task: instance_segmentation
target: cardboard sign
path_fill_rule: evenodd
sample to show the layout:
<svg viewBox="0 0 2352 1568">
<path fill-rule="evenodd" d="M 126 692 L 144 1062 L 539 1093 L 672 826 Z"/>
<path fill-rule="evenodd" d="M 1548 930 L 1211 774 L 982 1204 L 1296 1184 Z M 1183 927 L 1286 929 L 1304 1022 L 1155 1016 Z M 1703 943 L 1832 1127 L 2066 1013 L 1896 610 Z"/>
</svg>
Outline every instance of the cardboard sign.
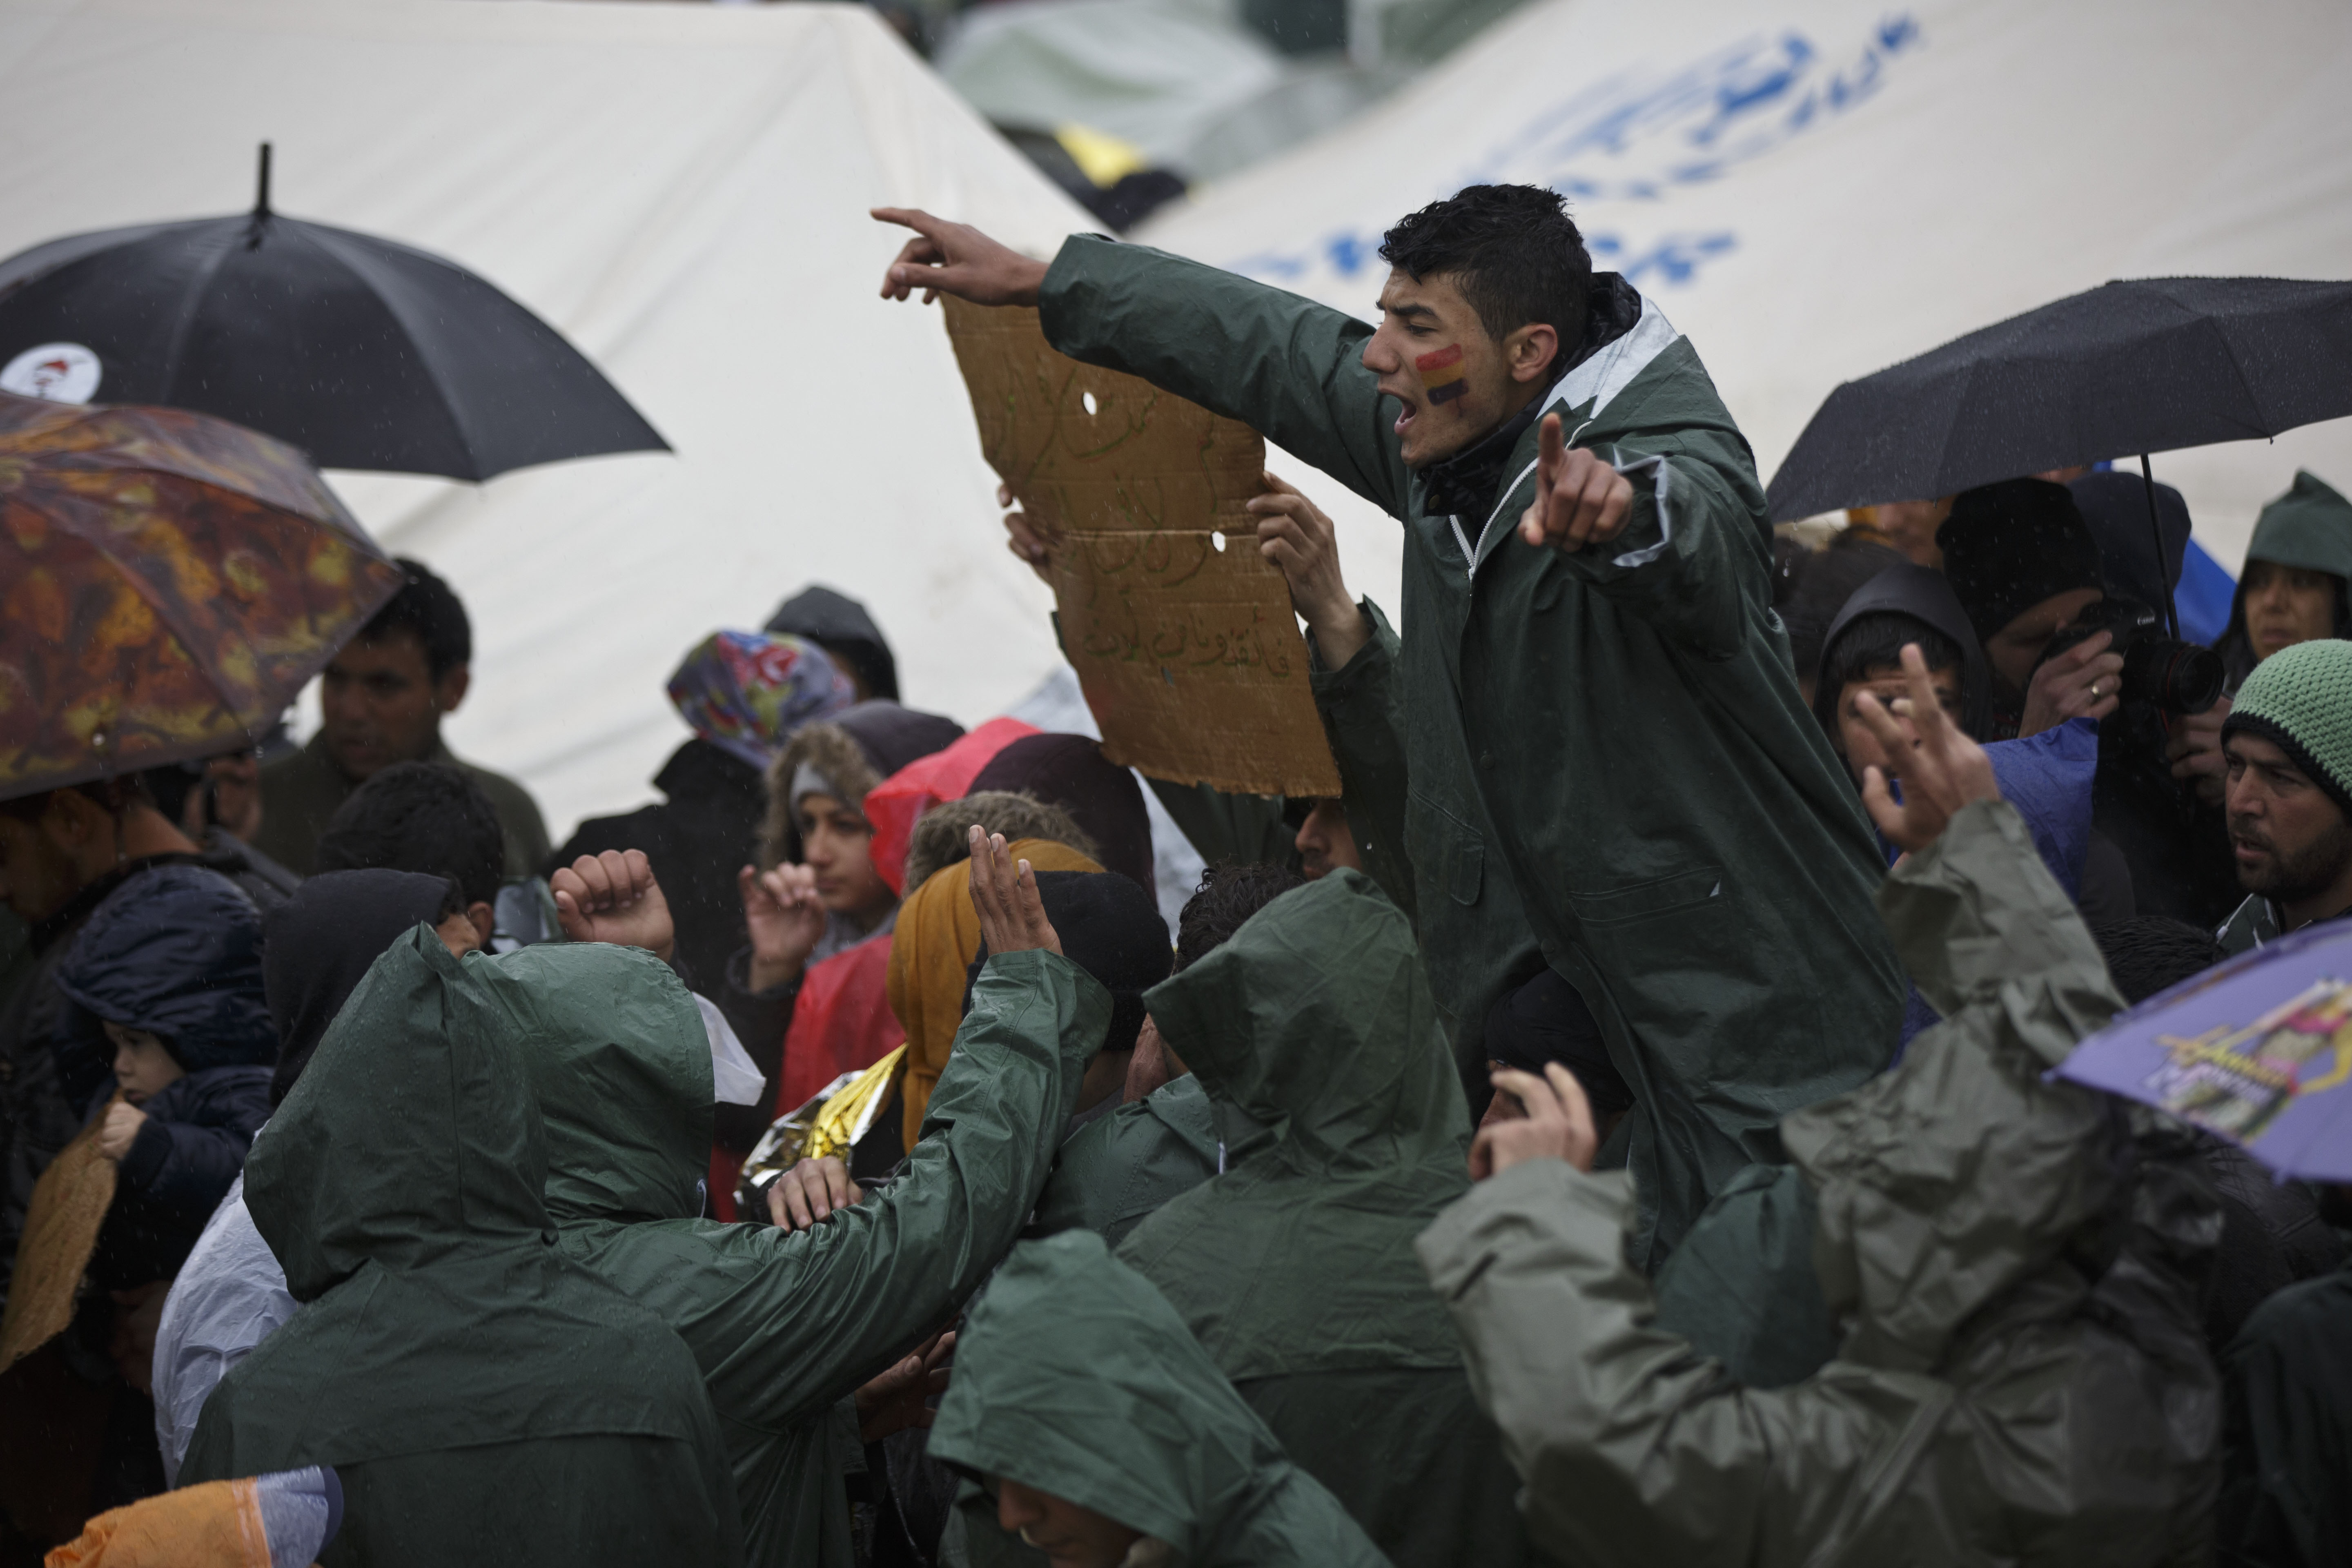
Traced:
<svg viewBox="0 0 2352 1568">
<path fill-rule="evenodd" d="M 5 1369 L 65 1330 L 73 1318 L 78 1291 L 116 1191 L 117 1165 L 100 1152 L 96 1142 L 102 1117 L 93 1121 L 70 1141 L 39 1177 L 31 1198 L 5 1315 L 0 1321 L 0 1369 Z"/>
<path fill-rule="evenodd" d="M 1034 309 L 977 307 L 944 297 L 949 331 L 974 405 L 984 454 L 1048 542 L 1063 641 L 1112 761 L 1160 778 L 1237 793 L 1333 797 L 1340 785 L 1308 685 L 1308 656 L 1280 571 L 1260 556 L 1247 499 L 1264 490 L 1265 442 L 1255 431 L 1129 375 L 1080 363 L 1048 347 Z"/>
</svg>

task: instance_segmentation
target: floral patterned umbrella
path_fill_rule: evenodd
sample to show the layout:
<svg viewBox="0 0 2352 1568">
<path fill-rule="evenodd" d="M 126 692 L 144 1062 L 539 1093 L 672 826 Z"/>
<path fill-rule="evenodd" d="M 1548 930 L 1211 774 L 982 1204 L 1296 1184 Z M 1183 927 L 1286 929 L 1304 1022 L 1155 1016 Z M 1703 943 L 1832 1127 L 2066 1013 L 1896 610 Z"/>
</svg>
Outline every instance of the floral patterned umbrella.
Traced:
<svg viewBox="0 0 2352 1568">
<path fill-rule="evenodd" d="M 0 395 L 0 799 L 252 745 L 310 679 L 399 587 L 403 578 L 296 448 L 217 418 L 178 410 L 132 406 L 79 406 Z"/>
</svg>

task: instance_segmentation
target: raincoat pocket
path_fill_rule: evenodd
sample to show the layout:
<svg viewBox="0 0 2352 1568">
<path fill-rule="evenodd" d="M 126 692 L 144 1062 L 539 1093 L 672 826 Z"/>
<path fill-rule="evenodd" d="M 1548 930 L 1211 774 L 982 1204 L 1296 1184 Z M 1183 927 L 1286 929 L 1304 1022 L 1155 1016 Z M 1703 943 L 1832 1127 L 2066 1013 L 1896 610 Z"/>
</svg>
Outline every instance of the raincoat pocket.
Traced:
<svg viewBox="0 0 2352 1568">
<path fill-rule="evenodd" d="M 1568 897 L 1580 926 L 1620 926 L 1664 915 L 1721 897 L 1724 880 L 1719 868 L 1705 866 L 1646 882 L 1605 892 L 1581 893 L 1570 890 Z"/>
<path fill-rule="evenodd" d="M 1405 826 L 1406 851 L 1423 888 L 1441 889 L 1457 904 L 1467 906 L 1477 903 L 1483 884 L 1483 837 L 1477 829 L 1417 793 L 1409 798 Z"/>
</svg>

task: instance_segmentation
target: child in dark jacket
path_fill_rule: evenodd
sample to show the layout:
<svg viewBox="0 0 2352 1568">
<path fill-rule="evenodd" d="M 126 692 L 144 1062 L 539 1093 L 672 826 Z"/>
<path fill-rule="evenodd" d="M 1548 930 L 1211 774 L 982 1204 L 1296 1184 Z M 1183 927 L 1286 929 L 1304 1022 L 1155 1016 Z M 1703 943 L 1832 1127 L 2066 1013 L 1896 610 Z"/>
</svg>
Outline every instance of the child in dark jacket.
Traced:
<svg viewBox="0 0 2352 1568">
<path fill-rule="evenodd" d="M 121 1290 L 173 1275 L 237 1174 L 255 1134 L 269 1114 L 268 1088 L 277 1041 L 263 991 L 259 915 L 243 893 L 226 879 L 200 867 L 160 868 L 124 884 L 95 910 L 56 977 L 71 1004 L 59 1058 L 110 1057 L 113 1081 L 100 1084 L 88 1113 L 100 1121 L 99 1151 L 117 1163 L 121 1179 L 92 1268 L 101 1285 Z"/>
</svg>

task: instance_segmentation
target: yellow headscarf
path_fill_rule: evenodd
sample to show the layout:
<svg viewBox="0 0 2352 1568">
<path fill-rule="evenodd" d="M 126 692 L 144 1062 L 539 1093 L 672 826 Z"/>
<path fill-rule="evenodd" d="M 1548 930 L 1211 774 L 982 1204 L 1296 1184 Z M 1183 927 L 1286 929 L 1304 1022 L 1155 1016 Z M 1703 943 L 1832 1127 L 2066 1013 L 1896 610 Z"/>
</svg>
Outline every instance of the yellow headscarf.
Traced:
<svg viewBox="0 0 2352 1568">
<path fill-rule="evenodd" d="M 900 907 L 893 934 L 887 978 L 887 998 L 907 1036 L 903 1086 L 905 1148 L 917 1142 L 930 1093 L 948 1059 L 961 1020 L 967 972 L 981 945 L 981 931 L 970 888 L 970 861 L 964 860 L 940 869 L 908 896 Z M 1047 839 L 1024 839 L 1008 847 L 1013 859 L 1028 859 L 1034 870 L 1100 872 L 1103 867 L 1070 847 Z"/>
</svg>

